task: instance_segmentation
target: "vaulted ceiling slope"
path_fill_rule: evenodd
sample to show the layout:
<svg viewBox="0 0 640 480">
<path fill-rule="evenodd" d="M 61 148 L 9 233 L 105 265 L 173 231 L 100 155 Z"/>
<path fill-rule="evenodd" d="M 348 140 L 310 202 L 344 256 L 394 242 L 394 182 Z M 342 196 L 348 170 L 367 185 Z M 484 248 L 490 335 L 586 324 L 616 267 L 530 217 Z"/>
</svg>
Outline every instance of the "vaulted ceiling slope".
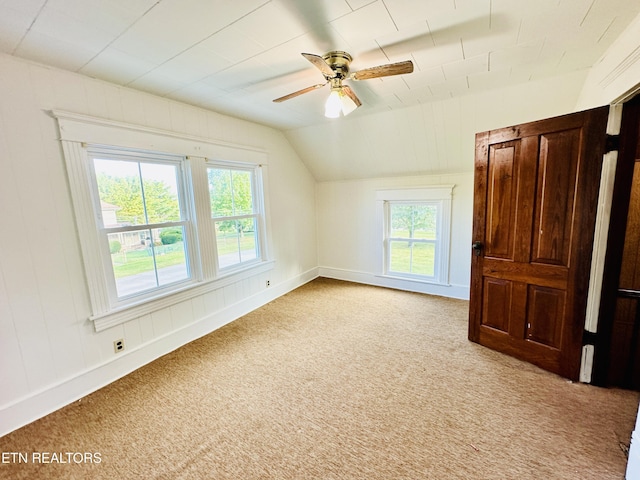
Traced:
<svg viewBox="0 0 640 480">
<path fill-rule="evenodd" d="M 323 137 L 335 152 L 342 152 L 357 139 L 352 132 L 363 131 L 369 139 L 389 132 L 365 120 L 376 113 L 401 125 L 409 125 L 425 113 L 411 108 L 500 88 L 574 75 L 588 70 L 640 12 L 639 0 L 179 0 L 0 0 L 0 49 L 6 53 L 285 130 L 302 132 L 287 135 L 318 179 L 354 177 L 354 171 L 324 170 L 312 158 L 327 158 L 318 144 Z M 305 52 L 321 55 L 332 50 L 348 51 L 353 57 L 351 71 L 410 59 L 416 68 L 412 74 L 359 81 L 349 84 L 364 104 L 347 118 L 327 119 L 322 115 L 327 89 L 319 89 L 279 104 L 272 99 L 324 81 L 321 73 L 299 54 Z M 340 132 L 340 121 L 361 119 L 349 132 Z M 415 171 L 410 167 L 372 172 L 383 175 Z M 419 138 L 402 148 L 420 150 Z M 331 133 L 332 139 L 308 133 L 317 127 L 319 133 Z M 440 129 L 444 120 L 436 115 L 434 125 Z M 396 116 L 394 112 L 409 108 L 409 113 Z"/>
</svg>

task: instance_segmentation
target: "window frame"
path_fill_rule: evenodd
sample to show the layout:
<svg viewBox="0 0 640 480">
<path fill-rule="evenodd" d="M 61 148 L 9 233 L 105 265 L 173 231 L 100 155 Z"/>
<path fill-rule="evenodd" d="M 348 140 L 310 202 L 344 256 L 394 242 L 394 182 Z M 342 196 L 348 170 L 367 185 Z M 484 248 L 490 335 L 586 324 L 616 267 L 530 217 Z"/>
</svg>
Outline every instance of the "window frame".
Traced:
<svg viewBox="0 0 640 480">
<path fill-rule="evenodd" d="M 206 163 L 207 174 L 209 169 L 251 172 L 252 214 L 224 216 L 214 217 L 211 211 L 209 216 L 212 226 L 215 232 L 215 223 L 219 221 L 253 218 L 255 223 L 256 232 L 255 233 L 257 243 L 256 248 L 256 256 L 253 260 L 241 261 L 224 268 L 220 264 L 220 256 L 216 239 L 216 271 L 219 276 L 223 275 L 244 269 L 254 264 L 264 261 L 266 252 L 265 247 L 266 241 L 265 232 L 263 183 L 260 166 L 244 163 L 223 161 L 219 160 L 208 159 Z"/>
<path fill-rule="evenodd" d="M 99 247 L 106 275 L 106 288 L 111 306 L 115 309 L 156 297 L 166 292 L 170 293 L 182 285 L 187 286 L 196 282 L 199 278 L 195 274 L 198 269 L 194 264 L 198 260 L 195 254 L 197 247 L 194 241 L 194 233 L 195 227 L 193 223 L 194 213 L 187 196 L 186 186 L 188 181 L 185 174 L 185 156 L 170 155 L 159 152 L 152 152 L 101 145 L 87 145 L 86 149 L 88 164 L 88 173 L 91 179 L 90 186 L 95 216 L 95 224 L 100 236 Z M 123 161 L 152 164 L 169 165 L 176 167 L 178 192 L 177 193 L 181 220 L 176 222 L 150 223 L 119 227 L 105 227 L 102 215 L 101 201 L 94 162 L 97 159 Z M 112 233 L 149 230 L 179 225 L 184 227 L 186 239 L 184 240 L 185 256 L 185 263 L 188 277 L 182 280 L 129 295 L 119 296 L 117 292 L 117 282 L 111 260 L 108 235 Z"/>
<path fill-rule="evenodd" d="M 454 185 L 438 185 L 436 186 L 414 187 L 410 188 L 387 190 L 378 190 L 376 194 L 378 217 L 380 224 L 380 243 L 381 249 L 380 256 L 381 260 L 380 275 L 385 277 L 439 285 L 449 285 L 449 278 L 452 194 Z M 436 224 L 436 241 L 430 240 L 410 239 L 411 243 L 435 243 L 434 262 L 434 276 L 407 272 L 399 272 L 391 269 L 391 241 L 408 239 L 391 237 L 391 206 L 399 204 L 406 205 L 433 205 L 437 207 Z"/>
<path fill-rule="evenodd" d="M 271 270 L 275 263 L 269 256 L 269 226 L 267 205 L 266 174 L 268 165 L 266 152 L 262 150 L 164 130 L 119 122 L 64 111 L 54 110 L 51 114 L 57 119 L 70 188 L 90 305 L 88 317 L 97 332 Z M 110 258 L 104 257 L 109 251 L 107 237 L 101 233 L 100 203 L 96 201 L 90 154 L 91 148 L 123 152 L 129 155 L 150 155 L 162 159 L 180 159 L 184 201 L 181 206 L 190 222 L 187 247 L 191 262 L 191 280 L 172 284 L 170 288 L 164 288 L 129 298 L 124 301 L 114 301 L 114 277 Z M 231 271 L 218 271 L 206 174 L 207 162 L 219 163 L 256 169 L 254 177 L 259 189 L 261 212 L 260 234 L 261 254 L 259 261 Z"/>
<path fill-rule="evenodd" d="M 420 280 L 427 279 L 436 283 L 440 277 L 440 270 L 442 266 L 438 260 L 441 251 L 442 237 L 440 234 L 442 226 L 442 213 L 443 205 L 441 200 L 427 201 L 401 201 L 387 200 L 384 202 L 385 214 L 385 262 L 384 269 L 385 273 L 391 276 L 398 276 Z M 436 237 L 434 240 L 405 237 L 396 237 L 392 236 L 392 207 L 396 205 L 417 206 L 436 206 Z M 402 242 L 407 242 L 413 247 L 414 244 L 434 244 L 434 275 L 421 274 L 409 272 L 403 272 L 392 269 L 391 260 L 391 245 L 393 241 Z M 413 250 L 411 253 L 411 261 L 413 261 Z"/>
</svg>

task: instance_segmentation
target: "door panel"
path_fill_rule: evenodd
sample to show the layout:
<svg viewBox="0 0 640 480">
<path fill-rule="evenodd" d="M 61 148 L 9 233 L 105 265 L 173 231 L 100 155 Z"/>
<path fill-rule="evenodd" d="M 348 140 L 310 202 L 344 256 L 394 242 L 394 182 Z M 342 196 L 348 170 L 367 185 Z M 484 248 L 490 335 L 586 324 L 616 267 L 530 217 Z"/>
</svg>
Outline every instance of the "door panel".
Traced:
<svg viewBox="0 0 640 480">
<path fill-rule="evenodd" d="M 486 278 L 484 290 L 485 293 L 483 319 L 483 325 L 496 329 L 505 333 L 509 332 L 510 309 L 512 296 L 512 282 L 496 278 Z"/>
<path fill-rule="evenodd" d="M 579 149 L 580 129 L 571 130 L 541 135 L 539 162 L 538 189 L 536 197 L 536 212 L 534 230 L 533 262 L 568 266 L 571 241 L 571 218 L 573 211 Z"/>
<path fill-rule="evenodd" d="M 597 109 L 479 134 L 476 138 L 473 241 L 482 244 L 483 249 L 474 249 L 472 260 L 472 280 L 469 331 L 470 340 L 523 359 L 566 377 L 578 379 L 592 242 L 608 111 L 608 106 Z"/>
<path fill-rule="evenodd" d="M 491 216 L 489 220 L 488 240 L 484 255 L 495 258 L 513 259 L 514 242 L 513 241 L 515 228 L 517 192 L 516 172 L 519 147 L 519 142 L 509 142 L 490 149 L 488 195 L 489 209 Z"/>
<path fill-rule="evenodd" d="M 527 315 L 527 320 L 526 339 L 552 348 L 561 349 L 561 339 L 562 333 L 561 328 L 565 305 L 565 292 L 562 290 L 534 285 L 529 285 L 528 297 L 530 300 Z"/>
</svg>

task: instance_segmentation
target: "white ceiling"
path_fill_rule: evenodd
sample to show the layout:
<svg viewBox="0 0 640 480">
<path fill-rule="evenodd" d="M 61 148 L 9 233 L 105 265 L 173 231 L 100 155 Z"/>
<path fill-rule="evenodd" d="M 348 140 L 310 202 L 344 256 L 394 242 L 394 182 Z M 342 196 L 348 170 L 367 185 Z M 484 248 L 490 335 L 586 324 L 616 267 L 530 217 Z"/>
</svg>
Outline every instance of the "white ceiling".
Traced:
<svg viewBox="0 0 640 480">
<path fill-rule="evenodd" d="M 640 0 L 132 0 L 0 0 L 0 51 L 285 130 L 317 128 L 324 132 L 335 131 L 335 123 L 412 106 L 509 85 L 563 75 L 590 68 L 640 11 Z M 322 74 L 299 54 L 303 52 L 322 54 L 335 49 L 348 51 L 354 58 L 351 71 L 403 60 L 413 60 L 416 69 L 412 74 L 350 83 L 364 104 L 346 119 L 324 119 L 323 104 L 329 89 L 317 90 L 282 103 L 273 103 L 272 99 L 324 81 Z M 319 179 L 327 179 L 304 146 L 304 134 L 292 143 Z"/>
</svg>

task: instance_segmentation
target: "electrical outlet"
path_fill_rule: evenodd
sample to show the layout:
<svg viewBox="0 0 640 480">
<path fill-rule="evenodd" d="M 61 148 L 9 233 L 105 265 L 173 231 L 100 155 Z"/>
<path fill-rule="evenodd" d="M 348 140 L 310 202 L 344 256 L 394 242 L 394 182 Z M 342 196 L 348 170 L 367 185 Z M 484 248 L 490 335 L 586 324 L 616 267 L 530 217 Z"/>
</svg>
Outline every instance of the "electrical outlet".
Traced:
<svg viewBox="0 0 640 480">
<path fill-rule="evenodd" d="M 266 280 L 266 287 L 270 287 L 270 280 Z"/>
<path fill-rule="evenodd" d="M 114 349 L 115 353 L 118 353 L 124 350 L 125 348 L 124 339 L 120 339 L 113 342 L 114 346 Z"/>
</svg>

